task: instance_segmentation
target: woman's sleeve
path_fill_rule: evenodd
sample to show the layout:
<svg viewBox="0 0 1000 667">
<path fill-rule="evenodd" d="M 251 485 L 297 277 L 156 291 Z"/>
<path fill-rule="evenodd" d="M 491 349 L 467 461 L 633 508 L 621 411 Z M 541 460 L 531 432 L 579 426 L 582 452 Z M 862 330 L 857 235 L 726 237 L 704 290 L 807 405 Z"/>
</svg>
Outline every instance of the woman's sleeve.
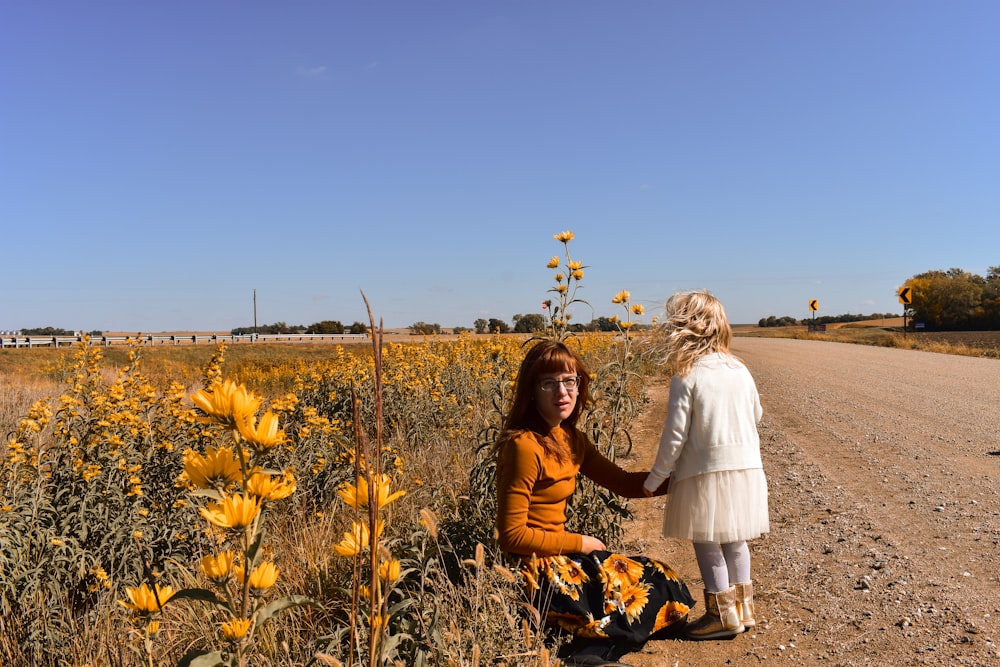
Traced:
<svg viewBox="0 0 1000 667">
<path fill-rule="evenodd" d="M 667 416 L 661 437 L 655 462 L 649 475 L 645 480 L 644 488 L 650 491 L 657 489 L 669 476 L 673 471 L 689 432 L 692 401 L 692 386 L 681 377 L 676 374 L 671 381 Z"/>
<path fill-rule="evenodd" d="M 638 498 L 644 496 L 642 485 L 647 476 L 647 472 L 629 472 L 624 470 L 615 463 L 605 457 L 583 434 L 578 436 L 583 442 L 584 454 L 580 472 L 601 486 L 617 494 L 627 498 Z"/>
<path fill-rule="evenodd" d="M 496 524 L 499 545 L 502 550 L 510 553 L 527 555 L 534 554 L 541 556 L 580 552 L 582 548 L 582 538 L 580 534 L 566 532 L 563 526 L 554 526 L 550 529 L 528 526 L 529 509 L 534 487 L 541 474 L 540 450 L 532 443 L 522 438 L 515 438 L 501 448 L 497 469 L 497 519 Z"/>
</svg>

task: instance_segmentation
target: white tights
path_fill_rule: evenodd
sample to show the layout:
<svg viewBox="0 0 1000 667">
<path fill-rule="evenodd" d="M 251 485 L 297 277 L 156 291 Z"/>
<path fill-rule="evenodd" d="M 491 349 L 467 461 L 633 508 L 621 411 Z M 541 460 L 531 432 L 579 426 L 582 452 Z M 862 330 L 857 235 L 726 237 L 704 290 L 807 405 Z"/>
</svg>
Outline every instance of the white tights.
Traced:
<svg viewBox="0 0 1000 667">
<path fill-rule="evenodd" d="M 720 544 L 705 542 L 695 542 L 693 546 L 706 591 L 713 593 L 721 592 L 729 588 L 732 584 L 750 581 L 750 554 L 746 541 Z"/>
</svg>

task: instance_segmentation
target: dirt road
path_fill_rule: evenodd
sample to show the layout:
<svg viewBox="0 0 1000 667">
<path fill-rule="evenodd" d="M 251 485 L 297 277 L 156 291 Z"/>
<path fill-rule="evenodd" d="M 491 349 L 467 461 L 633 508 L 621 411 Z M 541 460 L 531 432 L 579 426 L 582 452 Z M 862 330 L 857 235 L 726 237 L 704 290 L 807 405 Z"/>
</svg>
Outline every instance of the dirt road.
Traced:
<svg viewBox="0 0 1000 667">
<path fill-rule="evenodd" d="M 731 641 L 655 641 L 623 659 L 637 667 L 703 665 L 1000 665 L 1000 494 L 1000 361 L 839 343 L 740 337 L 734 343 L 734 352 L 745 360 L 758 383 L 765 414 L 760 430 L 770 497 L 771 533 L 751 544 L 759 626 Z M 634 501 L 635 520 L 625 527 L 630 549 L 664 558 L 685 578 L 699 603 L 693 617 L 702 615 L 702 584 L 689 543 L 663 539 L 658 535 L 664 500 Z M 636 452 L 622 463 L 631 470 L 648 467 L 653 459 L 666 407 L 667 386 L 661 382 L 649 388 L 653 403 L 635 429 Z"/>
</svg>

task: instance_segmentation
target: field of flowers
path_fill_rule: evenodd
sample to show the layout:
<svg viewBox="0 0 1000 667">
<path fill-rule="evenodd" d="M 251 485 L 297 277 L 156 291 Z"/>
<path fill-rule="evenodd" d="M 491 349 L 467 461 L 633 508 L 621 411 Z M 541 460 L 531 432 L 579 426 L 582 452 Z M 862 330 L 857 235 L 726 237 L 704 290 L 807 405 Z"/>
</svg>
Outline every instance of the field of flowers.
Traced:
<svg viewBox="0 0 1000 667">
<path fill-rule="evenodd" d="M 376 332 L 369 349 L 328 348 L 323 355 L 276 349 L 230 373 L 223 345 L 196 371 L 175 361 L 165 367 L 156 350 L 134 345 L 110 366 L 102 349 L 84 342 L 70 353 L 52 351 L 41 377 L 0 375 L 0 456 L 0 663 L 7 665 L 410 665 L 549 665 L 553 642 L 545 642 L 537 611 L 523 604 L 520 584 L 495 549 L 493 470 L 489 446 L 496 438 L 520 360 L 531 341 L 523 336 L 461 336 L 456 340 L 384 344 Z M 566 252 L 566 268 L 557 272 L 548 337 L 559 337 L 580 352 L 594 376 L 594 399 L 582 426 L 610 457 L 631 446 L 626 426 L 642 406 L 642 378 L 655 368 L 642 341 L 629 333 L 633 316 L 643 313 L 622 291 L 612 299 L 625 313 L 618 334 L 568 335 L 565 326 L 582 269 Z M 628 508 L 584 483 L 574 500 L 573 525 L 615 544 Z M 145 373 L 146 366 L 159 367 L 156 381 Z"/>
</svg>

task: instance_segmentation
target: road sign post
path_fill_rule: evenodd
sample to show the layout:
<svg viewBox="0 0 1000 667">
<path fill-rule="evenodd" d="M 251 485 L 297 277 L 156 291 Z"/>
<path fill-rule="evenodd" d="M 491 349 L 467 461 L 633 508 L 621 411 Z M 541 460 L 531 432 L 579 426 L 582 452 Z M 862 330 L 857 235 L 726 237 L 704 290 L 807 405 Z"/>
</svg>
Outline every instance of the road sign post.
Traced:
<svg viewBox="0 0 1000 667">
<path fill-rule="evenodd" d="M 808 303 L 810 311 L 812 312 L 812 321 L 808 327 L 809 332 L 813 332 L 817 331 L 817 326 L 815 320 L 815 314 L 818 308 L 818 300 L 814 299 L 810 299 Z"/>
<path fill-rule="evenodd" d="M 908 286 L 905 285 L 900 287 L 897 293 L 899 303 L 904 306 L 903 317 L 904 321 L 903 326 L 904 336 L 906 335 L 907 327 L 907 317 L 910 309 L 906 307 L 912 303 L 912 289 Z"/>
</svg>

